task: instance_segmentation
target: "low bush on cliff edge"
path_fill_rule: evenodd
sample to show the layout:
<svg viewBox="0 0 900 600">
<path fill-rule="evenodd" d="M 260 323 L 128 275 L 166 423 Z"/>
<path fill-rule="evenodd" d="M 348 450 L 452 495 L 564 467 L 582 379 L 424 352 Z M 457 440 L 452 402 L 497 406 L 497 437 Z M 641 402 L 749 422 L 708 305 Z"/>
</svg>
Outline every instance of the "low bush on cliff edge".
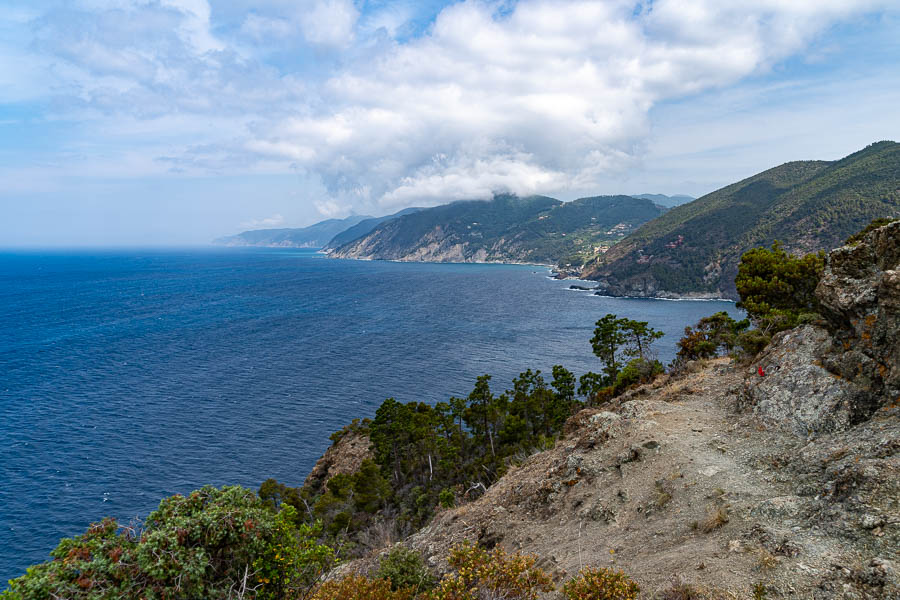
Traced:
<svg viewBox="0 0 900 600">
<path fill-rule="evenodd" d="M 434 577 L 425 565 L 420 554 L 414 550 L 405 547 L 401 545 L 397 545 L 386 554 L 380 558 L 378 568 L 376 572 L 376 577 L 390 581 L 392 591 L 407 588 L 420 592 L 432 589 L 435 584 Z"/>
<path fill-rule="evenodd" d="M 771 249 L 755 248 L 745 253 L 741 258 L 735 283 L 740 299 L 736 307 L 745 309 L 752 322 L 765 333 L 771 335 L 778 331 L 792 328 L 806 321 L 813 320 L 818 316 L 819 306 L 814 292 L 824 269 L 824 253 L 809 254 L 802 257 L 791 256 L 776 240 Z"/>
<path fill-rule="evenodd" d="M 451 549 L 448 563 L 456 571 L 445 576 L 428 600 L 470 600 L 493 599 L 516 600 L 536 600 L 540 594 L 554 590 L 550 577 L 542 570 L 535 566 L 537 557 L 533 555 L 509 554 L 498 546 L 490 551 L 476 545 L 465 543 Z"/>
<path fill-rule="evenodd" d="M 453 571 L 445 575 L 437 587 L 430 591 L 424 592 L 413 587 L 396 587 L 379 574 L 373 580 L 353 574 L 338 581 L 327 582 L 318 587 L 311 597 L 315 600 L 534 600 L 556 590 L 550 576 L 536 565 L 537 556 L 518 553 L 510 554 L 498 546 L 491 550 L 467 542 L 450 549 L 449 563 Z M 585 568 L 563 585 L 560 597 L 565 600 L 636 600 L 640 591 L 638 585 L 623 572 L 605 568 Z"/>
<path fill-rule="evenodd" d="M 251 491 L 235 485 L 218 489 L 208 486 L 184 496 L 178 495 L 162 500 L 158 509 L 150 514 L 141 530 L 120 527 L 113 518 L 94 524 L 81 536 L 63 539 L 51 555 L 54 560 L 31 567 L 24 576 L 11 580 L 9 589 L 0 596 L 4 600 L 22 600 L 64 598 L 71 600 L 234 598 L 242 597 L 275 600 L 303 597 L 333 563 L 333 550 L 317 542 L 317 530 L 308 526 L 296 527 L 292 507 L 277 513 L 268 507 Z"/>
</svg>

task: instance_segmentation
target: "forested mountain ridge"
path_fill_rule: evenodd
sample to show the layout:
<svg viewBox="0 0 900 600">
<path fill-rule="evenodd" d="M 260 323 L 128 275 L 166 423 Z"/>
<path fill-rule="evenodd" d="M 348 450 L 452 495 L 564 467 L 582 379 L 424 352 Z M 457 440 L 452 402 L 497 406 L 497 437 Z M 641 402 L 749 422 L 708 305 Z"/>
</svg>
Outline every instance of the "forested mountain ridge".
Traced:
<svg viewBox="0 0 900 600">
<path fill-rule="evenodd" d="M 384 222 L 390 220 L 409 214 L 423 210 L 421 207 L 410 207 L 389 215 L 367 218 L 337 234 L 322 248 L 326 251 L 335 249 L 345 244 L 361 237 L 372 231 L 375 227 Z"/>
<path fill-rule="evenodd" d="M 320 248 L 326 245 L 333 237 L 363 221 L 372 218 L 366 215 L 354 215 L 343 219 L 328 219 L 303 228 L 289 228 L 250 230 L 234 235 L 215 239 L 212 244 L 230 246 L 290 247 L 305 248 Z"/>
<path fill-rule="evenodd" d="M 711 193 L 692 202 L 675 208 L 645 225 L 587 265 L 581 276 L 600 281 L 600 290 L 611 295 L 679 297 L 689 295 L 701 295 L 736 298 L 734 281 L 740 256 L 750 248 L 770 245 L 778 239 L 788 251 L 799 254 L 840 246 L 847 237 L 873 219 L 900 215 L 900 144 L 884 140 L 837 161 L 802 161 L 786 163 Z"/>
<path fill-rule="evenodd" d="M 641 224 L 662 214 L 665 209 L 648 200 L 624 196 L 600 196 L 565 202 L 543 196 L 520 197 L 503 193 L 490 200 L 461 201 L 408 214 L 381 224 L 366 235 L 337 248 L 331 253 L 332 257 L 437 262 L 519 262 L 570 265 L 581 265 L 597 253 L 604 250 Z"/>
</svg>

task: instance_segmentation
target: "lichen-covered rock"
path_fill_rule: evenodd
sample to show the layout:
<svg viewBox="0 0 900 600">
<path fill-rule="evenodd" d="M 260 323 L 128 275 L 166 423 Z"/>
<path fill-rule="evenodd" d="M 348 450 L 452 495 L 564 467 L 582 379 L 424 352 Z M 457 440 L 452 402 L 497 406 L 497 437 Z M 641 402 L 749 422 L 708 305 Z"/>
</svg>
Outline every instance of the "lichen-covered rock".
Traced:
<svg viewBox="0 0 900 600">
<path fill-rule="evenodd" d="M 762 367 L 765 376 L 749 376 L 739 402 L 769 423 L 784 427 L 799 435 L 809 435 L 844 430 L 868 418 L 879 408 L 900 402 L 900 250 L 900 221 L 869 232 L 859 243 L 836 249 L 828 255 L 823 275 L 816 289 L 816 295 L 822 307 L 827 327 L 805 326 L 778 334 L 752 367 Z"/>
<path fill-rule="evenodd" d="M 872 394 L 873 408 L 885 403 L 900 401 L 900 282 L 900 220 L 872 231 L 859 242 L 832 251 L 827 258 L 825 270 L 815 292 L 834 335 L 834 350 L 823 358 L 823 364 L 830 370 L 855 383 Z"/>
<path fill-rule="evenodd" d="M 790 430 L 801 436 L 845 429 L 869 415 L 868 393 L 856 385 L 828 371 L 821 364 L 819 359 L 831 349 L 831 335 L 824 328 L 808 325 L 777 334 L 752 369 L 762 368 L 765 375 L 749 375 L 745 381 L 741 401 L 744 407 L 751 410 L 767 423 Z"/>
</svg>

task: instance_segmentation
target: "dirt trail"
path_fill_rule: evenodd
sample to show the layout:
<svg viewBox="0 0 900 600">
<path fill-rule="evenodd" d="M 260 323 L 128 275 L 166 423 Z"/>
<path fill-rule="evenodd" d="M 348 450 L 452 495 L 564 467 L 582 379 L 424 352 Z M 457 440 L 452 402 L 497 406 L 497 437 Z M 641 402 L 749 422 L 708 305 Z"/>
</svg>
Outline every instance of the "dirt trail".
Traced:
<svg viewBox="0 0 900 600">
<path fill-rule="evenodd" d="M 768 429 L 749 415 L 735 412 L 743 382 L 751 371 L 733 366 L 727 359 L 720 359 L 678 381 L 661 382 L 630 393 L 614 411 L 587 409 L 572 419 L 570 433 L 551 450 L 530 456 L 474 502 L 442 513 L 406 543 L 420 550 L 432 566 L 442 570 L 449 547 L 465 539 L 540 555 L 543 567 L 560 580 L 586 566 L 615 566 L 629 573 L 650 593 L 679 578 L 696 585 L 725 592 L 727 597 L 749 597 L 753 585 L 763 583 L 771 597 L 812 598 L 892 598 L 897 560 L 897 448 L 889 441 L 900 439 L 897 416 L 891 413 L 851 431 L 808 441 L 785 432 Z M 857 470 L 870 467 L 869 480 L 859 479 L 852 503 L 835 492 L 835 469 L 829 472 L 829 460 Z M 870 456 L 881 442 L 889 446 L 879 459 Z"/>
</svg>

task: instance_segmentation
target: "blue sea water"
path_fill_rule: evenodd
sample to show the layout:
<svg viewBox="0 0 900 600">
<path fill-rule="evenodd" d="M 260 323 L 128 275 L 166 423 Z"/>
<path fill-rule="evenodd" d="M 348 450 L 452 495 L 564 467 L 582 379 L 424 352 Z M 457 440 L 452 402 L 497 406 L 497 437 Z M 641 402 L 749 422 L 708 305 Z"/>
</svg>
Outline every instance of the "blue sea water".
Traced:
<svg viewBox="0 0 900 600">
<path fill-rule="evenodd" d="M 0 252 L 0 582 L 23 573 L 28 565 L 46 560 L 60 537 L 81 534 L 89 523 L 109 515 L 126 522 L 147 515 L 163 497 L 209 484 L 240 484 L 255 488 L 268 477 L 299 485 L 329 443 L 328 435 L 354 418 L 370 416 L 385 398 L 434 402 L 469 393 L 477 375 L 491 373 L 494 391 L 502 391 L 521 370 L 562 364 L 578 375 L 600 367 L 588 344 L 595 320 L 608 312 L 648 321 L 667 335 L 657 344 L 661 360 L 670 361 L 684 326 L 721 309 L 738 314 L 732 303 L 605 298 L 568 290 L 569 282 L 550 280 L 545 268 L 525 266 L 396 263 L 331 260 L 311 251 L 256 249 Z"/>
</svg>

